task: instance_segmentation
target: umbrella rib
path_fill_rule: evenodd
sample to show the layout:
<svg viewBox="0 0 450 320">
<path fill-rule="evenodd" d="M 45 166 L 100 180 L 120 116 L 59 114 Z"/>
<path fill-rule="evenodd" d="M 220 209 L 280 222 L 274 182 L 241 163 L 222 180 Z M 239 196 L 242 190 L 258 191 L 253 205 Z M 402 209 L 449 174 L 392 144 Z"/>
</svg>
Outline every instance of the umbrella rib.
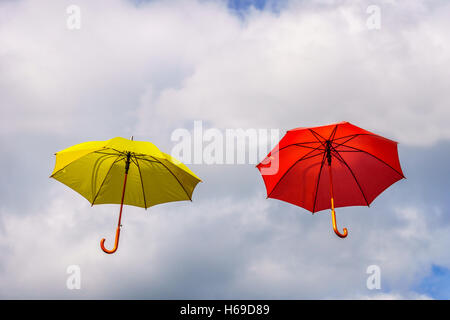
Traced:
<svg viewBox="0 0 450 320">
<path fill-rule="evenodd" d="M 92 170 L 91 182 L 91 186 L 92 194 L 96 193 L 95 192 L 95 187 L 98 175 L 98 169 L 103 163 L 105 161 L 109 158 L 115 157 L 119 155 L 103 155 L 105 154 L 101 155 L 95 160 Z"/>
<path fill-rule="evenodd" d="M 141 182 L 141 186 L 142 190 L 144 203 L 145 209 L 147 209 L 146 200 L 145 194 L 143 181 L 140 167 L 138 163 L 138 159 L 136 158 L 135 154 L 133 154 L 135 161 L 131 158 L 134 163 L 135 163 L 138 169 L 140 177 Z"/>
<path fill-rule="evenodd" d="M 379 136 L 375 134 L 361 133 L 359 134 L 353 134 L 340 137 L 336 138 L 332 137 L 334 138 L 332 140 L 334 141 L 347 138 L 349 137 L 358 136 L 368 135 L 369 136 Z M 319 142 L 317 141 L 309 141 L 307 142 L 300 142 L 296 144 L 310 144 Z M 314 132 L 317 134 L 318 134 L 315 130 Z M 321 137 L 320 134 L 319 136 Z"/>
<path fill-rule="evenodd" d="M 334 141 L 347 138 L 355 136 L 361 135 L 363 134 L 350 134 L 352 135 L 348 135 L 340 137 L 333 139 L 333 141 Z"/>
<path fill-rule="evenodd" d="M 376 136 L 374 137 L 379 136 L 375 134 L 363 133 L 356 133 L 358 134 L 353 134 L 344 136 L 337 138 L 333 139 L 333 141 L 334 141 L 347 138 L 351 138 L 353 139 L 354 137 L 361 136 L 366 136 L 364 135 L 371 136 Z"/>
<path fill-rule="evenodd" d="M 343 145 L 346 146 L 347 146 L 346 143 L 352 140 L 357 137 L 365 135 L 369 136 L 380 137 L 374 134 L 353 134 L 355 135 L 346 136 L 345 138 L 349 138 L 346 141 L 339 143 L 334 142 L 335 141 L 339 139 L 340 139 L 345 137 L 338 138 L 333 140 L 333 142 L 333 143 L 337 144 L 334 147 L 336 148 Z"/>
<path fill-rule="evenodd" d="M 333 129 L 332 133 L 331 133 L 329 138 L 327 139 L 330 141 L 332 141 L 334 138 L 336 134 L 338 126 L 338 125 L 337 123 Z"/>
<path fill-rule="evenodd" d="M 315 151 L 319 149 L 320 146 L 313 150 L 312 150 L 299 159 L 295 161 L 295 163 L 289 167 L 286 171 L 277 182 L 270 192 L 267 197 L 269 198 L 281 181 L 294 166 L 298 163 L 303 160 L 309 159 L 322 154 L 322 153 L 317 154 L 309 157 L 307 159 L 306 157 Z"/>
<path fill-rule="evenodd" d="M 345 141 L 340 143 L 337 143 L 333 141 L 333 143 L 337 144 L 336 145 L 332 147 L 336 148 L 339 147 L 343 145 L 343 146 L 347 146 L 345 144 L 350 141 L 359 136 L 360 135 L 356 135 L 352 136 Z"/>
<path fill-rule="evenodd" d="M 93 153 L 101 154 L 106 155 L 110 155 L 117 156 L 117 153 L 110 153 L 99 151 L 94 151 Z M 120 152 L 119 156 L 121 154 Z"/>
<path fill-rule="evenodd" d="M 320 149 L 309 146 L 302 145 L 305 144 L 315 144 L 319 142 L 320 143 L 321 143 L 323 147 L 324 145 L 322 141 L 316 137 L 317 141 L 300 142 L 291 144 L 283 147 L 278 150 L 277 149 L 277 153 L 289 147 L 294 146 L 302 147 L 312 149 L 325 151 L 325 147 L 324 149 Z M 338 125 L 336 125 L 330 137 L 335 135 L 336 131 Z M 270 153 L 270 155 L 273 155 L 273 153 Z"/>
<path fill-rule="evenodd" d="M 309 141 L 305 142 L 298 142 L 295 144 L 311 144 L 319 142 L 317 141 Z"/>
<path fill-rule="evenodd" d="M 71 162 L 67 164 L 63 167 L 61 168 L 57 171 L 53 173 L 50 177 L 51 178 L 59 172 L 63 170 L 68 167 L 68 166 L 74 162 L 73 160 L 72 162 Z M 96 150 L 88 153 L 77 159 L 75 160 L 78 160 L 86 156 L 96 152 L 100 150 L 102 149 L 100 149 L 98 150 Z M 56 153 L 55 154 L 56 156 Z"/>
<path fill-rule="evenodd" d="M 403 178 L 405 178 L 404 175 L 399 172 L 394 168 L 390 165 L 381 159 L 371 153 L 368 152 L 364 150 L 349 146 L 345 145 L 345 147 L 347 147 L 359 152 L 361 152 L 369 155 L 381 162 L 393 170 Z M 346 151 L 337 151 L 340 152 L 348 152 Z"/>
<path fill-rule="evenodd" d="M 100 191 L 104 184 L 106 180 L 106 179 L 115 163 L 116 163 L 121 160 L 124 159 L 122 155 L 118 155 L 116 159 L 113 162 L 107 172 L 102 182 L 102 183 L 97 191 L 97 192 L 91 204 L 91 206 L 93 206 L 98 196 Z M 119 158 L 122 156 L 122 157 L 120 160 Z"/>
<path fill-rule="evenodd" d="M 314 130 L 310 128 L 308 129 L 312 134 L 313 132 L 313 134 L 316 138 L 317 140 L 317 135 L 318 136 L 324 140 L 326 140 L 325 138 Z M 318 139 L 320 142 L 321 140 Z"/>
<path fill-rule="evenodd" d="M 292 144 L 288 146 L 295 146 L 311 149 L 316 149 L 316 148 L 310 146 L 306 146 L 296 143 L 297 144 Z M 319 150 L 325 151 L 325 149 L 317 149 Z M 315 143 L 317 143 L 316 141 Z"/>
<path fill-rule="evenodd" d="M 340 161 L 343 162 L 346 167 L 347 167 L 358 186 L 360 191 L 362 194 L 367 206 L 371 206 L 370 205 L 359 182 L 356 177 L 353 171 L 342 156 L 341 156 L 337 150 L 332 147 L 332 148 L 334 151 L 338 156 L 339 157 L 335 157 Z"/>
<path fill-rule="evenodd" d="M 159 161 L 158 161 L 147 159 L 143 157 L 139 157 L 135 156 L 136 159 L 139 160 L 144 160 L 148 162 L 159 163 Z"/>
<path fill-rule="evenodd" d="M 126 152 L 125 151 L 121 151 L 114 148 L 108 148 L 115 151 L 120 154 L 125 155 L 126 155 Z"/>
<path fill-rule="evenodd" d="M 271 156 L 277 153 L 278 153 L 282 150 L 287 149 L 289 147 L 295 146 L 307 148 L 315 150 L 323 150 L 324 152 L 324 149 L 317 149 L 321 147 L 322 146 L 320 146 L 316 148 L 308 146 L 304 146 L 300 144 L 302 143 L 295 143 L 283 147 L 277 150 L 275 151 L 277 152 L 272 152 L 268 155 Z M 317 141 L 315 141 L 311 143 L 317 143 Z"/>
<path fill-rule="evenodd" d="M 192 201 L 192 198 L 191 198 L 183 185 L 172 171 L 165 165 L 162 162 L 156 158 L 152 156 L 149 157 L 151 157 L 156 161 L 152 161 L 147 159 L 143 159 L 143 160 L 152 162 L 156 162 L 160 164 L 175 178 L 178 183 L 182 188 L 188 197 L 189 200 Z"/>
<path fill-rule="evenodd" d="M 316 203 L 318 191 L 319 184 L 323 167 L 325 160 L 326 154 L 324 151 L 322 161 L 321 160 L 321 165 L 319 173 L 317 182 L 315 195 L 314 199 L 313 208 L 313 213 L 314 215 Z"/>
<path fill-rule="evenodd" d="M 318 191 L 321 175 L 322 171 L 326 156 L 326 152 L 324 152 L 323 155 L 322 159 L 319 173 L 317 181 L 316 190 L 314 198 L 313 209 L 313 213 L 314 215 L 316 203 Z M 337 130 L 337 126 L 339 126 L 336 124 L 328 140 L 332 140 Z"/>
<path fill-rule="evenodd" d="M 317 137 L 318 136 L 319 136 L 325 141 L 326 139 L 324 138 L 319 134 L 313 130 L 312 129 L 308 129 L 313 135 L 322 145 L 326 150 L 326 146 L 324 142 Z"/>
<path fill-rule="evenodd" d="M 316 135 L 320 136 L 322 139 L 327 140 L 319 134 L 313 130 L 309 128 L 308 130 L 310 131 L 317 140 L 318 141 L 306 142 L 302 142 L 291 144 L 277 150 L 277 153 L 282 150 L 292 146 L 296 146 L 313 149 L 314 150 L 320 150 L 325 151 L 325 148 L 326 147 L 323 141 L 320 140 Z M 302 144 L 308 144 L 317 143 L 317 142 L 321 143 L 321 144 L 324 148 L 324 149 L 318 149 L 321 147 L 315 148 L 307 146 L 303 146 Z M 329 139 L 333 139 L 337 129 L 338 125 L 338 123 L 334 128 L 331 134 Z M 273 155 L 272 153 L 269 155 Z"/>
</svg>

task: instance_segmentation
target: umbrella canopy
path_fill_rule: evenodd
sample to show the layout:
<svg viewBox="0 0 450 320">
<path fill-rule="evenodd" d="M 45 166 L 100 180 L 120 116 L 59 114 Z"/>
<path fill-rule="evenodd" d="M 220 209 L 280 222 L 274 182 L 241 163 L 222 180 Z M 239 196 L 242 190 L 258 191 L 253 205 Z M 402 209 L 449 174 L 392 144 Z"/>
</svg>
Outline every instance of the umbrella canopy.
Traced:
<svg viewBox="0 0 450 320">
<path fill-rule="evenodd" d="M 342 122 L 337 124 L 308 128 L 300 128 L 289 130 L 279 143 L 257 167 L 261 172 L 267 191 L 267 197 L 282 200 L 304 208 L 312 213 L 332 208 L 333 225 L 335 232 L 342 237 L 347 236 L 347 230 L 342 234 L 337 231 L 334 208 L 349 206 L 368 206 L 382 192 L 391 185 L 404 177 L 399 160 L 396 142 L 367 131 L 348 122 Z"/>
<path fill-rule="evenodd" d="M 105 141 L 95 141 L 82 143 L 68 148 L 56 153 L 56 161 L 54 170 L 51 177 L 63 183 L 85 197 L 92 205 L 103 204 L 121 204 L 118 228 L 116 234 L 116 246 L 120 230 L 120 222 L 123 204 L 146 208 L 159 204 L 174 201 L 191 200 L 194 189 L 201 180 L 183 164 L 171 156 L 160 151 L 156 146 L 149 142 L 137 141 L 118 137 Z M 105 250 L 102 239 L 102 248 L 105 252 L 113 250 Z"/>
</svg>

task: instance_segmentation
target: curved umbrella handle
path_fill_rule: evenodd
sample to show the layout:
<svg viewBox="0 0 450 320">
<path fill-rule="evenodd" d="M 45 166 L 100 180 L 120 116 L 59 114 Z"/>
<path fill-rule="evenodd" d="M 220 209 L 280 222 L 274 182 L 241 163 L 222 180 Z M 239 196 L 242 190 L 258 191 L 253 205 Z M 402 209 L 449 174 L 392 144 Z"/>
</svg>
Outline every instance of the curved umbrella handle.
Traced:
<svg viewBox="0 0 450 320">
<path fill-rule="evenodd" d="M 337 228 L 336 218 L 335 211 L 334 202 L 333 187 L 333 183 L 331 165 L 331 158 L 330 143 L 327 142 L 327 149 L 328 167 L 329 171 L 330 189 L 331 205 L 332 217 L 333 229 L 337 236 L 341 238 L 343 238 L 347 237 L 348 233 L 347 227 L 343 229 L 343 233 L 340 233 Z"/>
<path fill-rule="evenodd" d="M 106 249 L 104 245 L 105 239 L 106 238 L 101 239 L 100 244 L 101 248 L 105 253 L 110 254 L 114 253 L 118 248 L 119 239 L 120 235 L 120 226 L 118 226 L 116 231 L 115 242 L 114 248 L 111 250 Z"/>
<path fill-rule="evenodd" d="M 348 233 L 347 227 L 346 229 L 344 226 L 343 230 L 343 234 L 342 232 L 341 234 L 337 228 L 336 217 L 335 213 L 335 209 L 333 207 L 332 210 L 332 217 L 333 229 L 337 236 L 341 237 L 339 238 L 343 238 L 347 237 Z"/>
<path fill-rule="evenodd" d="M 101 248 L 105 253 L 110 254 L 115 253 L 118 248 L 119 239 L 120 235 L 121 221 L 123 207 L 125 194 L 127 180 L 128 172 L 130 164 L 131 153 L 129 151 L 127 154 L 127 158 L 125 166 L 125 172 L 123 188 L 122 192 L 122 196 L 119 215 L 118 223 L 116 231 L 115 242 L 114 248 L 111 250 L 106 249 L 104 245 L 105 239 L 105 238 L 101 239 L 100 244 Z"/>
</svg>

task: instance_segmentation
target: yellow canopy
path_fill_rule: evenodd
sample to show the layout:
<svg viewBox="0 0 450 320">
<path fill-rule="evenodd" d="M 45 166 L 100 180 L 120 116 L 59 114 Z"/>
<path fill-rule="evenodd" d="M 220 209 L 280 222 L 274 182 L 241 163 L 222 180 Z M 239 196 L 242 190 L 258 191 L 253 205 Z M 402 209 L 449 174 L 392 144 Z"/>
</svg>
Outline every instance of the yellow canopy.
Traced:
<svg viewBox="0 0 450 320">
<path fill-rule="evenodd" d="M 186 166 L 171 156 L 160 151 L 156 146 L 149 142 L 135 141 L 119 137 L 110 140 L 86 142 L 68 148 L 56 153 L 56 163 L 51 177 L 61 182 L 79 193 L 93 205 L 100 204 L 121 204 L 122 188 L 124 179 L 126 162 L 129 154 L 130 163 L 123 204 L 146 208 L 159 204 L 172 201 L 191 200 L 194 189 L 201 180 Z"/>
</svg>

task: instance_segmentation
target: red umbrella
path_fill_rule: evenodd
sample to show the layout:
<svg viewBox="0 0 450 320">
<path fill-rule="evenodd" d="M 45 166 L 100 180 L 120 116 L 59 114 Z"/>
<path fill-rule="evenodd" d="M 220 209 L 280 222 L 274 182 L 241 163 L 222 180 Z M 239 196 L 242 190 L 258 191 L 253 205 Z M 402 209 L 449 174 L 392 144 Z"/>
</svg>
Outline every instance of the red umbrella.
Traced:
<svg viewBox="0 0 450 320">
<path fill-rule="evenodd" d="M 257 167 L 261 172 L 267 191 L 267 197 L 282 200 L 304 208 L 312 213 L 331 208 L 332 214 L 333 228 L 336 234 L 343 239 L 348 233 L 345 227 L 342 234 L 337 230 L 335 212 L 334 207 L 359 206 L 369 206 L 374 199 L 387 188 L 404 177 L 398 157 L 397 142 L 393 141 L 372 133 L 347 122 L 342 122 L 335 124 L 324 126 L 289 130 L 279 143 Z"/>
</svg>

